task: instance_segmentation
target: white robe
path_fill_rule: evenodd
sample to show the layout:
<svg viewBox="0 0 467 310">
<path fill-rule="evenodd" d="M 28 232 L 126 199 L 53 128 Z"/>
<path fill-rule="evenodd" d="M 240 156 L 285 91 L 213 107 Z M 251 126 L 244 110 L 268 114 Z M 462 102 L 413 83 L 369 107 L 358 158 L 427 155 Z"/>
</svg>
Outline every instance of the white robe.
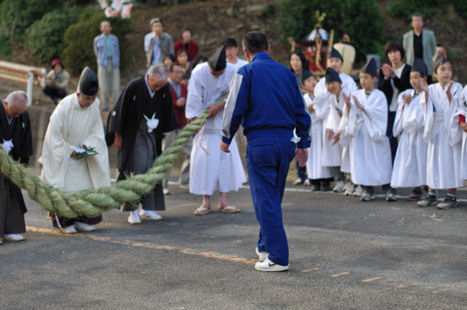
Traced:
<svg viewBox="0 0 467 310">
<path fill-rule="evenodd" d="M 424 116 L 420 101 L 424 100 L 425 93 L 423 91 L 415 97 L 413 88 L 401 93 L 398 97 L 397 111 L 393 128 L 393 135 L 396 137 L 400 135 L 397 151 L 394 162 L 391 183 L 392 188 L 407 187 L 416 187 L 426 185 L 426 170 L 427 142 L 423 139 L 424 125 Z M 403 95 L 411 95 L 412 99 L 409 105 L 405 105 Z"/>
<path fill-rule="evenodd" d="M 104 135 L 104 130 L 100 114 L 98 98 L 87 108 L 80 107 L 76 93 L 64 98 L 58 105 L 51 116 L 44 140 L 42 151 L 42 167 L 41 177 L 43 181 L 59 189 L 69 192 L 73 192 L 81 190 L 110 186 L 110 178 L 108 152 Z M 96 148 L 97 155 L 90 156 L 86 159 L 75 159 L 71 157 L 74 147 L 83 145 Z"/>
<path fill-rule="evenodd" d="M 220 143 L 222 139 L 222 123 L 223 111 L 221 110 L 217 115 L 209 119 L 199 132 L 194 136 L 193 147 L 190 160 L 191 164 L 190 169 L 190 192 L 199 195 L 211 195 L 217 190 L 223 193 L 231 191 L 238 191 L 241 185 L 246 182 L 246 176 L 235 140 L 233 138 L 229 149 L 230 153 L 221 152 Z M 204 63 L 197 66 L 192 73 L 188 89 L 188 96 L 185 111 L 187 119 L 191 119 L 200 115 L 203 110 L 212 105 L 223 95 L 228 94 L 231 80 L 237 69 L 232 65 L 228 63 L 224 73 L 220 76 L 216 77 L 211 74 L 208 63 Z"/>
<path fill-rule="evenodd" d="M 309 179 L 316 179 L 329 178 L 333 176 L 332 171 L 329 167 L 325 167 L 321 164 L 323 143 L 323 118 L 329 109 L 326 109 L 326 105 L 319 104 L 314 106 L 315 110 L 314 112 L 310 113 L 311 121 L 310 132 L 311 130 L 311 144 L 309 150 L 309 154 L 306 166 L 307 170 L 307 175 Z M 311 98 L 308 94 L 304 94 L 304 101 L 307 107 L 308 112 L 308 108 L 313 102 Z"/>
<path fill-rule="evenodd" d="M 439 83 L 429 85 L 429 96 L 427 104 L 424 99 L 422 105 L 425 123 L 424 138 L 428 143 L 427 158 L 427 184 L 430 188 L 437 189 L 446 189 L 462 187 L 464 183 L 461 177 L 460 171 L 462 130 L 458 123 L 458 111 L 460 110 L 462 87 L 459 83 L 454 83 L 451 89 L 452 99 L 450 104 L 446 94 L 447 85 L 443 88 Z"/>
<path fill-rule="evenodd" d="M 351 93 L 358 90 L 357 86 L 354 80 L 348 75 L 344 73 L 340 73 L 339 76 L 342 82 L 342 88 L 346 90 L 349 93 Z M 319 96 L 321 94 L 326 92 L 327 91 L 326 86 L 325 77 L 322 77 L 319 81 L 315 87 L 314 92 L 315 97 Z"/>
<path fill-rule="evenodd" d="M 463 134 L 462 146 L 461 163 L 461 177 L 463 180 L 467 180 L 467 134 L 465 131 Z M 460 105 L 460 114 L 465 115 L 463 116 L 467 117 L 467 87 L 466 85 L 463 91 L 463 94 L 460 99 L 461 99 L 463 104 Z"/>
<path fill-rule="evenodd" d="M 348 126 L 345 133 L 351 137 L 350 146 L 350 162 L 352 183 L 367 186 L 376 186 L 390 183 L 392 166 L 389 140 L 386 133 L 388 109 L 386 97 L 382 91 L 375 89 L 367 96 L 363 88 L 353 93 L 352 95 Z M 365 109 L 366 113 L 357 108 L 354 101 L 353 96 L 357 97 L 358 100 Z"/>
</svg>

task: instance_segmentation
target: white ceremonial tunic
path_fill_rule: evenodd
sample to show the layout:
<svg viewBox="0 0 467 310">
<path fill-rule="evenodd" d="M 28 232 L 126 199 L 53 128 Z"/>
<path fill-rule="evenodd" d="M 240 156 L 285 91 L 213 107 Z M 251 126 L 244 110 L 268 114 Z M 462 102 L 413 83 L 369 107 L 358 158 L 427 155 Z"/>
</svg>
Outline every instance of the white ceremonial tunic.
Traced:
<svg viewBox="0 0 467 310">
<path fill-rule="evenodd" d="M 467 134 L 465 131 L 463 134 L 462 146 L 461 163 L 461 177 L 463 180 L 467 180 Z M 467 117 L 467 86 L 464 87 L 463 93 L 460 99 L 463 104 L 460 104 L 460 114 L 465 115 L 463 116 Z"/>
<path fill-rule="evenodd" d="M 362 88 L 352 94 L 352 104 L 350 112 L 347 133 L 351 137 L 350 146 L 350 162 L 352 183 L 367 186 L 376 186 L 390 183 L 392 166 L 391 161 L 391 154 L 389 140 L 386 133 L 388 109 L 386 97 L 382 91 L 375 89 L 368 96 Z M 357 108 L 354 101 L 353 96 L 357 98 L 360 103 L 365 109 L 366 113 Z"/>
<path fill-rule="evenodd" d="M 327 114 L 329 110 L 329 106 L 321 104 L 317 104 L 319 105 L 314 105 L 315 111 L 310 113 L 311 121 L 311 125 L 310 129 L 311 133 L 311 144 L 309 150 L 309 155 L 307 161 L 306 167 L 307 171 L 307 175 L 309 179 L 318 179 L 329 178 L 333 176 L 332 171 L 329 167 L 325 167 L 321 164 L 323 143 L 323 117 Z M 304 94 L 304 101 L 307 107 L 308 112 L 308 108 L 313 102 L 311 98 L 308 94 Z"/>
<path fill-rule="evenodd" d="M 342 88 L 346 90 L 349 93 L 351 93 L 358 90 L 357 86 L 354 80 L 348 75 L 344 73 L 340 73 L 339 76 L 342 82 Z M 315 87 L 314 91 L 315 97 L 319 96 L 321 94 L 326 92 L 327 91 L 326 86 L 325 77 L 322 77 L 319 81 Z"/>
<path fill-rule="evenodd" d="M 193 142 L 193 147 L 190 160 L 191 164 L 190 169 L 190 192 L 199 195 L 211 195 L 217 190 L 223 193 L 231 191 L 238 191 L 241 185 L 246 182 L 246 177 L 235 139 L 233 139 L 229 149 L 230 153 L 221 152 L 220 143 L 222 139 L 222 127 L 223 109 L 217 115 L 209 119 L 199 132 L 195 136 Z M 191 119 L 200 115 L 203 110 L 212 105 L 220 98 L 224 95 L 229 93 L 230 82 L 237 69 L 232 65 L 227 63 L 225 71 L 221 76 L 216 77 L 211 74 L 208 63 L 204 63 L 197 66 L 192 73 L 188 89 L 188 96 L 185 110 L 186 118 Z"/>
<path fill-rule="evenodd" d="M 104 135 L 104 130 L 100 114 L 98 98 L 87 108 L 80 107 L 76 93 L 66 97 L 59 103 L 51 116 L 44 140 L 42 151 L 42 166 L 41 179 L 52 186 L 67 192 L 73 192 L 81 190 L 110 186 L 110 178 L 108 152 Z M 90 156 L 86 159 L 75 159 L 71 157 L 75 147 L 83 145 L 95 148 L 97 154 Z"/>
<path fill-rule="evenodd" d="M 415 95 L 413 88 L 401 93 L 398 97 L 397 110 L 393 130 L 393 137 L 400 136 L 398 147 L 394 162 L 391 183 L 392 188 L 407 187 L 417 187 L 426 185 L 426 170 L 427 142 L 423 139 L 424 125 L 424 116 L 420 101 L 424 100 L 425 92 Z M 412 97 L 411 101 L 407 106 L 404 102 L 404 95 L 408 95 Z"/>
<path fill-rule="evenodd" d="M 427 156 L 427 184 L 430 188 L 437 189 L 446 189 L 462 187 L 464 183 L 460 173 L 462 130 L 458 123 L 458 111 L 460 111 L 462 87 L 459 83 L 454 83 L 451 89 L 452 99 L 450 104 L 446 94 L 447 84 L 444 88 L 438 83 L 429 86 L 429 94 L 428 103 L 423 100 L 422 105 L 425 123 L 424 138 L 428 143 Z"/>
</svg>

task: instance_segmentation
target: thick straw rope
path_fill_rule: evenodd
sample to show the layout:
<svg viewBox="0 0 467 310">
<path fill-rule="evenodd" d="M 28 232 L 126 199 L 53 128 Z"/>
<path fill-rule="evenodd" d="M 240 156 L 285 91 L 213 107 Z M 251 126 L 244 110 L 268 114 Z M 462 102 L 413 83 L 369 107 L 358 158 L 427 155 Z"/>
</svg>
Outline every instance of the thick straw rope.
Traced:
<svg viewBox="0 0 467 310">
<path fill-rule="evenodd" d="M 207 120 L 209 111 L 205 110 L 196 120 L 186 126 L 178 135 L 176 139 L 155 161 L 152 166 L 145 174 L 131 175 L 126 179 L 118 182 L 113 187 L 105 187 L 94 190 L 88 190 L 72 193 L 66 193 L 51 186 L 43 182 L 39 177 L 28 172 L 27 168 L 12 160 L 10 156 L 0 147 L 0 172 L 14 183 L 21 188 L 26 190 L 31 198 L 36 201 L 46 210 L 52 213 L 57 213 L 62 216 L 69 218 L 75 218 L 79 216 L 95 217 L 101 214 L 107 209 L 118 208 L 123 204 L 135 202 L 151 192 L 154 188 L 156 184 L 162 181 L 170 170 L 173 164 L 177 159 L 179 153 L 189 138 L 204 125 Z M 226 98 L 221 98 L 220 101 Z"/>
</svg>

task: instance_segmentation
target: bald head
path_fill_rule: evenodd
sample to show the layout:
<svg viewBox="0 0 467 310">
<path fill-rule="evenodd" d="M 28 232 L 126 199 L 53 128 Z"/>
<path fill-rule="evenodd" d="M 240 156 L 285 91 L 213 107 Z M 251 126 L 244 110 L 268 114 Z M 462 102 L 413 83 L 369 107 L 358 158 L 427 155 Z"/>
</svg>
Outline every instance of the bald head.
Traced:
<svg viewBox="0 0 467 310">
<path fill-rule="evenodd" d="M 27 96 L 25 92 L 21 91 L 14 91 L 9 94 L 5 100 L 4 104 L 5 110 L 9 118 L 13 118 L 17 117 L 23 113 L 26 110 L 27 106 Z"/>
</svg>

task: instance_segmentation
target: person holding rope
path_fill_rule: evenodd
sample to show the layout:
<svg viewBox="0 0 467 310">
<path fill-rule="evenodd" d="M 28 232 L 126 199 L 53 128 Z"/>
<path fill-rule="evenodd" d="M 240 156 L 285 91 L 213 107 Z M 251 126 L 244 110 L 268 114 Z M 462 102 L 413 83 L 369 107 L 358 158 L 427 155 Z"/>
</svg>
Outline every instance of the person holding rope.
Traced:
<svg viewBox="0 0 467 310">
<path fill-rule="evenodd" d="M 0 108 L 0 142 L 4 150 L 16 161 L 24 165 L 28 164 L 29 158 L 32 154 L 32 141 L 30 120 L 27 112 L 25 111 L 27 106 L 27 97 L 25 93 L 21 91 L 14 91 L 8 95 L 6 99 L 2 100 Z M 25 226 L 24 213 L 27 211 L 21 190 L 9 179 L 0 173 L 0 245 L 5 241 L 21 241 L 25 239 L 21 234 L 25 232 Z"/>
<path fill-rule="evenodd" d="M 110 177 L 108 151 L 105 141 L 104 130 L 100 114 L 100 102 L 97 98 L 98 88 L 98 78 L 94 71 L 87 67 L 81 73 L 77 92 L 66 97 L 58 104 L 51 117 L 44 140 L 41 162 L 43 166 L 41 176 L 42 180 L 50 185 L 66 192 L 73 192 L 110 186 Z M 102 222 L 102 216 L 91 218 L 82 216 L 75 219 L 66 218 L 58 214 L 51 214 L 53 226 L 61 229 L 66 233 L 72 234 L 78 231 L 95 231 L 94 225 Z"/>
</svg>

